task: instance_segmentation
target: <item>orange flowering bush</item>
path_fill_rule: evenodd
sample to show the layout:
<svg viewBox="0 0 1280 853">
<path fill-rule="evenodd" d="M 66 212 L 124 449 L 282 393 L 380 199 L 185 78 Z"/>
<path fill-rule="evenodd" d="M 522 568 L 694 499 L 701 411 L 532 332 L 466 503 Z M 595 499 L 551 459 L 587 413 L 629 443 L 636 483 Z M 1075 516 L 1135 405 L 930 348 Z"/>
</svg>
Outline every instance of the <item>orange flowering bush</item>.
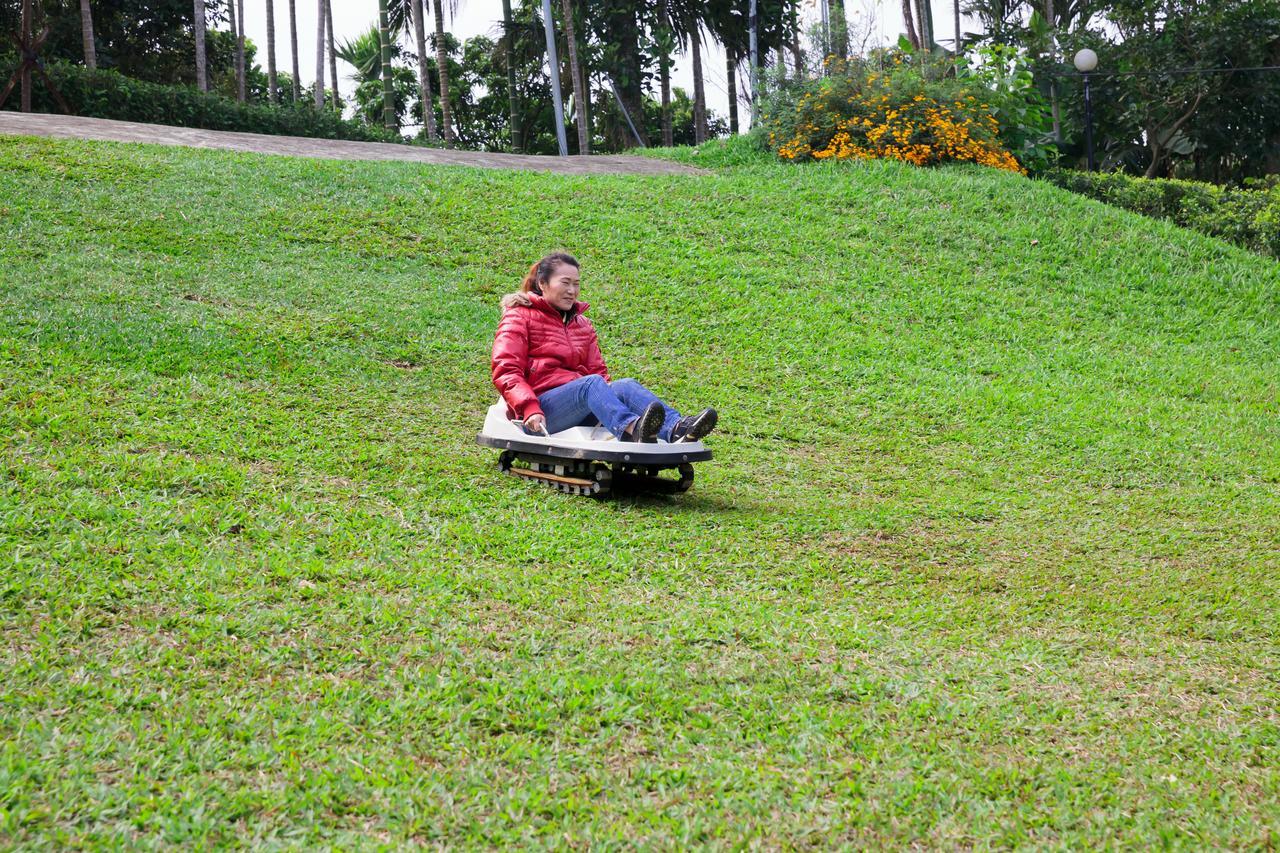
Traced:
<svg viewBox="0 0 1280 853">
<path fill-rule="evenodd" d="M 769 145 L 781 158 L 794 161 L 837 159 L 894 159 L 922 166 L 950 162 L 971 162 L 1025 174 L 1025 170 L 1001 141 L 1000 128 L 984 88 L 969 81 L 940 75 L 934 80 L 902 55 L 876 63 L 844 63 L 829 69 L 829 76 L 798 84 L 775 95 L 762 117 Z"/>
</svg>

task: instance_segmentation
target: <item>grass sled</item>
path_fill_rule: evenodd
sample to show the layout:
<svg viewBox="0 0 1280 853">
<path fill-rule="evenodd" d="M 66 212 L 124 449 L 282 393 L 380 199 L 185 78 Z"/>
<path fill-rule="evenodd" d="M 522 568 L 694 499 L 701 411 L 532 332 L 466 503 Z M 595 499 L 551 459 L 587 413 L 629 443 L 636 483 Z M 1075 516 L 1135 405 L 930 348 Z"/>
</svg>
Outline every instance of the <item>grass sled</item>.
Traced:
<svg viewBox="0 0 1280 853">
<path fill-rule="evenodd" d="M 635 443 L 619 441 L 602 426 L 578 426 L 548 435 L 532 435 L 525 432 L 521 422 L 508 419 L 506 402 L 499 401 L 488 409 L 483 429 L 477 437 L 478 444 L 501 450 L 498 465 L 502 472 L 536 481 L 564 493 L 601 497 L 624 491 L 653 491 L 665 493 L 684 493 L 694 482 L 694 463 L 710 460 L 713 454 L 701 441 L 669 443 Z M 679 478 L 661 477 L 660 473 L 674 469 Z"/>
</svg>

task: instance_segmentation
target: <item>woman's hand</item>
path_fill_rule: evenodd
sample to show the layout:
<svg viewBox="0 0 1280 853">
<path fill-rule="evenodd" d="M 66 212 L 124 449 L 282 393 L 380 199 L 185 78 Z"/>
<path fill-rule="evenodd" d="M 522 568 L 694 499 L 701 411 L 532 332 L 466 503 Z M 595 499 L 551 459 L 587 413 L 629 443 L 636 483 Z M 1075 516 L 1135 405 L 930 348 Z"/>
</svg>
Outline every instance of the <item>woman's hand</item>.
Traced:
<svg viewBox="0 0 1280 853">
<path fill-rule="evenodd" d="M 500 301 L 502 312 L 505 313 L 515 307 L 526 307 L 533 304 L 526 293 L 517 291 L 503 296 Z"/>
<path fill-rule="evenodd" d="M 545 434 L 546 430 L 546 422 L 544 414 L 534 414 L 524 420 L 524 424 L 527 431 L 540 434 Z"/>
</svg>

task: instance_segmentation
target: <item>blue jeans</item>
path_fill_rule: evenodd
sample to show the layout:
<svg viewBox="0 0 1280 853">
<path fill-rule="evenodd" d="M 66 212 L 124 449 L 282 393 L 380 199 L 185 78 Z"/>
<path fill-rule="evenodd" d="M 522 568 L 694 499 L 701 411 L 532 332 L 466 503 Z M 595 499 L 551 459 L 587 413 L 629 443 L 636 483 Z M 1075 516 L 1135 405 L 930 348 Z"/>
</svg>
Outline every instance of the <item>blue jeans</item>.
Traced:
<svg viewBox="0 0 1280 853">
<path fill-rule="evenodd" d="M 614 436 L 622 437 L 628 426 L 654 401 L 661 403 L 665 411 L 665 419 L 658 438 L 669 440 L 671 430 L 681 416 L 676 410 L 668 406 L 638 382 L 631 379 L 619 379 L 610 383 L 598 375 L 589 375 L 549 390 L 538 396 L 538 400 L 546 419 L 546 428 L 549 433 L 555 433 L 575 426 L 601 424 Z"/>
</svg>

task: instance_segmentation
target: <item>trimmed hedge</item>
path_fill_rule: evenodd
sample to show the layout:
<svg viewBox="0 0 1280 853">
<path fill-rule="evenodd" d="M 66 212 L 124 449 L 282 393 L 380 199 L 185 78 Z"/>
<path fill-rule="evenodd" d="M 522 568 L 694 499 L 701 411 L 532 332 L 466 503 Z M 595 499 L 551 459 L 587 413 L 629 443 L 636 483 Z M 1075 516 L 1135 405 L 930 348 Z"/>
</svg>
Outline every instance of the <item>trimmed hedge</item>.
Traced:
<svg viewBox="0 0 1280 853">
<path fill-rule="evenodd" d="M 1135 177 L 1121 173 L 1093 173 L 1071 170 L 1055 169 L 1043 173 L 1041 177 L 1069 190 L 1133 211 L 1172 222 L 1236 244 L 1263 255 L 1280 258 L 1280 184 L 1273 181 L 1254 188 L 1225 187 L 1192 181 Z"/>
<path fill-rule="evenodd" d="M 81 116 L 217 130 L 362 141 L 407 142 L 398 134 L 342 118 L 329 109 L 317 110 L 309 106 L 284 104 L 278 106 L 240 102 L 188 86 L 164 85 L 135 80 L 110 70 L 91 70 L 82 66 L 63 63 L 50 63 L 46 69 L 74 113 Z M 44 112 L 61 112 L 46 87 L 37 77 L 34 88 L 33 109 Z M 16 90 L 5 103 L 4 109 L 17 110 L 19 101 Z"/>
</svg>

